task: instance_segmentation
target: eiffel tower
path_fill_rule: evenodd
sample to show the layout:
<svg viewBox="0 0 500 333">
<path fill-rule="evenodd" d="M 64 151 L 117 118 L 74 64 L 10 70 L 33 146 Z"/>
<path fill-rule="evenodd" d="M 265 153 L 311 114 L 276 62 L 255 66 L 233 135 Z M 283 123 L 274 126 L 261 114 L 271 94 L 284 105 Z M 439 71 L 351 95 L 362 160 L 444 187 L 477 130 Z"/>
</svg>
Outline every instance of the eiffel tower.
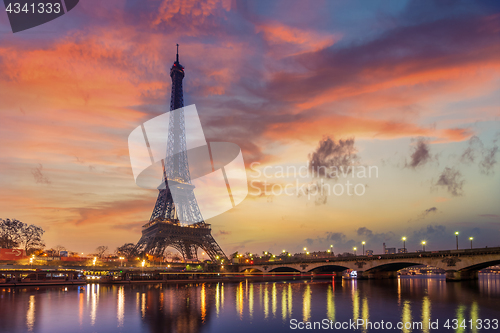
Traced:
<svg viewBox="0 0 500 333">
<path fill-rule="evenodd" d="M 170 111 L 179 110 L 170 113 L 167 150 L 167 158 L 162 162 L 163 168 L 163 182 L 159 189 L 159 194 L 152 214 L 148 223 L 143 225 L 142 236 L 135 248 L 138 253 L 146 253 L 156 256 L 162 256 L 168 246 L 173 247 L 181 253 L 184 259 L 197 259 L 197 252 L 200 247 L 214 262 L 228 259 L 212 235 L 210 225 L 204 222 L 193 191 L 194 187 L 191 183 L 186 147 L 185 120 L 182 108 L 184 107 L 182 81 L 185 75 L 184 68 L 179 62 L 178 43 L 176 60 L 171 68 L 170 73 L 172 84 Z"/>
</svg>

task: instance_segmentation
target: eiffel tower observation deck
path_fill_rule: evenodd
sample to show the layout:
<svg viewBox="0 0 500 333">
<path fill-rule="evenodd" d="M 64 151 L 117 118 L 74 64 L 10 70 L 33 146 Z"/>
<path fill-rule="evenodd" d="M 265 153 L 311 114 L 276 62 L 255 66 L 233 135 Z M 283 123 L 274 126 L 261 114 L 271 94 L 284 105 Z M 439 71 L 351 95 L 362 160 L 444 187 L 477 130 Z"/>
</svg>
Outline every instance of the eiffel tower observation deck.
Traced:
<svg viewBox="0 0 500 333">
<path fill-rule="evenodd" d="M 185 75 L 184 68 L 179 61 L 178 44 L 176 60 L 170 70 L 172 81 L 170 111 L 178 110 L 170 113 L 168 128 L 167 150 L 165 159 L 162 163 L 163 175 L 163 182 L 159 189 L 159 194 L 149 222 L 143 226 L 142 236 L 136 246 L 137 253 L 145 253 L 156 256 L 163 256 L 167 247 L 172 247 L 180 252 L 185 260 L 197 259 L 198 250 L 201 249 L 209 256 L 212 261 L 222 262 L 228 259 L 212 235 L 210 225 L 204 222 L 193 191 L 194 187 L 191 182 L 186 145 L 185 121 L 183 109 L 184 105 L 182 81 Z"/>
</svg>

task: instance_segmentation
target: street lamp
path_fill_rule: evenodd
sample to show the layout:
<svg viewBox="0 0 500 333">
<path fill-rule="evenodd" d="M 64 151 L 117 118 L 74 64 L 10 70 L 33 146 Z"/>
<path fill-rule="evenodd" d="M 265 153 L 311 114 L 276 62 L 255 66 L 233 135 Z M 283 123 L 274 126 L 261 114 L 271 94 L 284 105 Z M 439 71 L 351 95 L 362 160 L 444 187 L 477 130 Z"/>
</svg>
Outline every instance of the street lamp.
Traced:
<svg viewBox="0 0 500 333">
<path fill-rule="evenodd" d="M 145 264 L 145 260 L 143 260 L 142 263 L 142 274 L 144 277 L 144 270 Z"/>
<path fill-rule="evenodd" d="M 406 253 L 406 248 L 405 244 L 406 240 L 406 237 L 402 237 L 403 243 L 404 241 L 403 253 Z"/>
<path fill-rule="evenodd" d="M 365 246 L 364 248 L 365 244 L 365 241 L 362 241 L 363 249 L 362 255 L 365 255 Z"/>
<path fill-rule="evenodd" d="M 456 238 L 456 245 L 458 251 L 458 238 L 459 232 L 457 232 L 459 231 L 455 232 Z"/>
<path fill-rule="evenodd" d="M 471 245 L 471 250 L 473 248 L 472 245 L 473 237 L 469 237 L 469 238 Z"/>
<path fill-rule="evenodd" d="M 123 267 L 123 260 L 126 258 L 122 257 L 119 257 L 119 258 L 121 262 L 121 267 Z"/>
<path fill-rule="evenodd" d="M 425 249 L 426 241 L 422 241 L 423 252 L 425 252 Z"/>
<path fill-rule="evenodd" d="M 302 249 L 305 251 L 307 251 L 307 248 L 305 247 Z"/>
<path fill-rule="evenodd" d="M 355 247 L 353 248 L 354 252 L 355 257 L 356 256 L 356 252 L 357 248 Z"/>
</svg>

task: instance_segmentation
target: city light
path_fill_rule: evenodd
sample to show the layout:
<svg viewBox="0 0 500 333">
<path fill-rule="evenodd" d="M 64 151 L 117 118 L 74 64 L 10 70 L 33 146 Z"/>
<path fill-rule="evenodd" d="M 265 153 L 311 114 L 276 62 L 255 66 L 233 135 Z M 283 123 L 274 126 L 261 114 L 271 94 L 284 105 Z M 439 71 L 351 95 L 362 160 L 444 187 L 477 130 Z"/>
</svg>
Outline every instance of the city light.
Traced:
<svg viewBox="0 0 500 333">
<path fill-rule="evenodd" d="M 302 249 L 305 251 L 307 251 L 307 248 L 305 247 Z"/>
</svg>

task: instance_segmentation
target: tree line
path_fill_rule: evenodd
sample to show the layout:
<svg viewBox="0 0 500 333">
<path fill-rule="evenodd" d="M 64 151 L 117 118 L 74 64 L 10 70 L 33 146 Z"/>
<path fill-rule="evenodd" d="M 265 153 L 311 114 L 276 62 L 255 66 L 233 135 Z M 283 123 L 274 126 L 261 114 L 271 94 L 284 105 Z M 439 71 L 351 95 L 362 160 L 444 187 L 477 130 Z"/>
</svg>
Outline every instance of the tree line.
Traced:
<svg viewBox="0 0 500 333">
<path fill-rule="evenodd" d="M 45 231 L 41 228 L 33 224 L 29 225 L 16 219 L 0 219 L 0 248 L 5 248 L 9 249 L 16 248 L 23 248 L 26 252 L 29 255 L 38 250 L 42 250 L 45 246 L 42 237 Z"/>
<path fill-rule="evenodd" d="M 42 237 L 45 232 L 41 227 L 32 224 L 30 225 L 15 219 L 0 219 L 0 248 L 10 249 L 17 248 L 21 248 L 25 250 L 27 255 L 35 254 L 39 254 L 44 252 L 50 256 L 59 256 L 61 251 L 66 251 L 65 247 L 60 245 L 44 251 L 45 245 Z M 142 255 L 136 251 L 134 243 L 126 243 L 115 250 L 115 254 L 130 259 Z M 108 250 L 108 246 L 99 246 L 96 250 L 96 256 L 100 258 L 104 258 L 104 253 Z M 165 258 L 173 260 L 181 260 L 180 255 L 167 251 Z M 68 251 L 69 256 L 75 256 L 79 254 L 76 252 Z"/>
</svg>

